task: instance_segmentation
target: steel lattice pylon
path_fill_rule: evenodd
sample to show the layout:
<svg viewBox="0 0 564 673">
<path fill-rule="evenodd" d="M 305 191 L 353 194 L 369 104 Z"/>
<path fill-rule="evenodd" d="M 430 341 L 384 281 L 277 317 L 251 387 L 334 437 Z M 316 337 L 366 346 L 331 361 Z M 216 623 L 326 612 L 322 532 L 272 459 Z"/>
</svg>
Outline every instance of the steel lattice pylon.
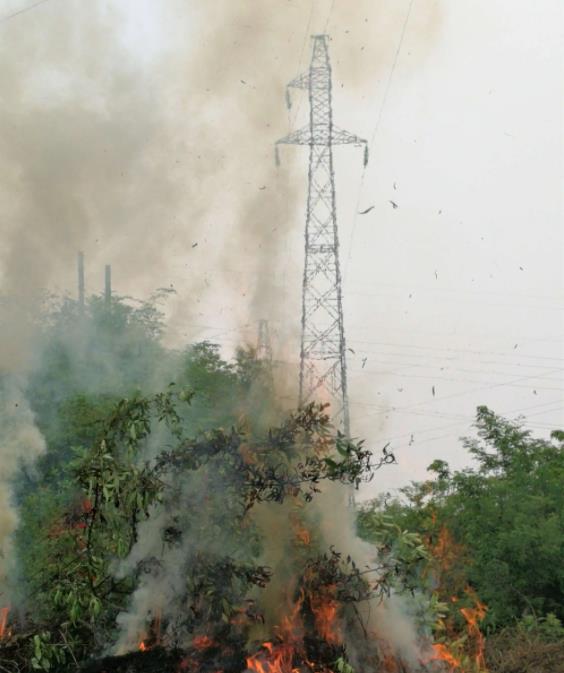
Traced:
<svg viewBox="0 0 564 673">
<path fill-rule="evenodd" d="M 269 328 L 268 321 L 262 318 L 258 323 L 258 332 L 256 354 L 256 359 L 263 362 L 272 363 L 272 351 Z"/>
<path fill-rule="evenodd" d="M 364 161 L 367 162 L 367 145 L 366 141 L 335 126 L 332 117 L 332 91 L 331 70 L 326 35 L 314 35 L 310 69 L 288 84 L 287 101 L 291 106 L 289 87 L 305 89 L 309 92 L 310 116 L 309 125 L 277 141 L 277 147 L 282 144 L 310 146 L 305 237 L 305 259 L 302 302 L 302 325 L 299 386 L 299 406 L 314 399 L 330 402 L 332 414 L 340 429 L 348 436 L 350 430 L 343 317 L 341 276 L 339 262 L 339 244 L 336 212 L 333 146 L 345 144 L 364 146 Z"/>
</svg>

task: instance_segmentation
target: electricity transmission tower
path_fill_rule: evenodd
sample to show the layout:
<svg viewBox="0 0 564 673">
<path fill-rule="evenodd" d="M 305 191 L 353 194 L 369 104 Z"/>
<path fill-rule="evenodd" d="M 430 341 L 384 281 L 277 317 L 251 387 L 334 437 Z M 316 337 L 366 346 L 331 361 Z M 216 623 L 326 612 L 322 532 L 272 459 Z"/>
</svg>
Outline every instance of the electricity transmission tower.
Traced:
<svg viewBox="0 0 564 673">
<path fill-rule="evenodd" d="M 104 301 L 106 310 L 109 310 L 111 306 L 112 296 L 112 286 L 111 265 L 105 265 L 105 276 L 104 297 Z"/>
<path fill-rule="evenodd" d="M 303 279 L 299 392 L 300 406 L 314 399 L 330 402 L 332 415 L 346 436 L 350 434 L 343 316 L 341 275 L 339 263 L 339 246 L 336 210 L 333 146 L 348 144 L 364 147 L 364 164 L 368 159 L 367 141 L 333 125 L 331 68 L 326 35 L 314 35 L 312 55 L 309 69 L 289 83 L 286 93 L 287 105 L 291 107 L 290 88 L 306 89 L 309 97 L 309 124 L 276 142 L 277 162 L 279 145 L 309 145 L 308 191 L 305 233 L 305 263 Z"/>
<path fill-rule="evenodd" d="M 269 328 L 268 321 L 262 318 L 258 323 L 258 333 L 257 340 L 256 359 L 263 362 L 272 363 L 272 351 Z"/>
<path fill-rule="evenodd" d="M 258 331 L 256 353 L 256 360 L 261 364 L 261 368 L 259 374 L 264 385 L 271 389 L 273 388 L 273 365 L 272 350 L 269 327 L 268 321 L 262 318 L 258 323 Z"/>
<path fill-rule="evenodd" d="M 78 290 L 78 300 L 80 312 L 83 313 L 85 306 L 85 283 L 84 260 L 84 256 L 83 252 L 78 252 L 77 261 Z"/>
</svg>

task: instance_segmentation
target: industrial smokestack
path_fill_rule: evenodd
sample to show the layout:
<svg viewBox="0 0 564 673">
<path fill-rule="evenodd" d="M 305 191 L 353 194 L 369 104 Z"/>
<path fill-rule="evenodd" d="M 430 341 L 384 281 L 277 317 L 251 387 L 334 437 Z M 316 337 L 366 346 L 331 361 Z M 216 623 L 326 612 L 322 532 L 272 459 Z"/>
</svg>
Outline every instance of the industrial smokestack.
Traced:
<svg viewBox="0 0 564 673">
<path fill-rule="evenodd" d="M 110 309 L 111 303 L 111 296 L 112 292 L 111 279 L 111 265 L 106 265 L 105 268 L 105 302 L 106 308 Z"/>
<path fill-rule="evenodd" d="M 77 268 L 78 272 L 78 301 L 81 312 L 84 310 L 85 302 L 85 289 L 84 266 L 84 256 L 83 252 L 78 252 Z"/>
</svg>

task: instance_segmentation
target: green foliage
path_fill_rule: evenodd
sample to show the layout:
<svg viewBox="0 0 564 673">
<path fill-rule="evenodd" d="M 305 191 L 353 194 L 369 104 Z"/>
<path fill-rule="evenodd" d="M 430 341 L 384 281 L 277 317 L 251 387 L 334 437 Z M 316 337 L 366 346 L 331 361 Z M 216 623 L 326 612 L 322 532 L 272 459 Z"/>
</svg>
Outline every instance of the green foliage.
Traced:
<svg viewBox="0 0 564 673">
<path fill-rule="evenodd" d="M 351 665 L 347 662 L 345 658 L 341 656 L 334 662 L 335 670 L 339 673 L 354 673 L 354 670 Z"/>
<path fill-rule="evenodd" d="M 229 363 L 222 359 L 218 345 L 205 341 L 189 346 L 181 356 L 177 367 L 179 374 L 175 379 L 179 386 L 186 387 L 198 391 L 198 395 L 194 400 L 188 415 L 195 429 L 200 430 L 237 425 L 242 419 L 263 430 L 275 423 L 282 417 L 274 401 L 266 364 L 256 360 L 254 349 L 238 348 L 234 362 Z"/>
<path fill-rule="evenodd" d="M 448 605 L 441 600 L 430 581 L 429 573 L 432 563 L 431 554 L 421 535 L 403 528 L 396 522 L 397 512 L 388 513 L 382 510 L 382 501 L 375 500 L 360 508 L 357 517 L 357 528 L 359 536 L 372 544 L 378 549 L 382 564 L 380 575 L 396 593 L 403 594 L 407 610 L 417 625 L 420 633 L 428 635 L 440 625 L 448 613 Z"/>
<path fill-rule="evenodd" d="M 376 504 L 372 503 L 359 510 L 357 524 L 360 537 L 374 544 L 378 549 L 387 566 L 394 568 L 396 573 L 396 589 L 414 591 L 422 586 L 422 575 L 429 562 L 430 555 L 419 534 L 407 531 L 395 523 L 391 516 L 377 509 Z"/>
<path fill-rule="evenodd" d="M 436 545 L 442 530 L 447 530 L 453 540 L 446 547 L 454 552 L 442 572 L 445 596 L 458 592 L 467 584 L 475 590 L 488 607 L 486 623 L 490 631 L 513 623 L 527 613 L 540 616 L 552 613 L 561 620 L 564 616 L 564 491 L 564 434 L 554 431 L 550 440 L 536 439 L 518 423 L 506 420 L 484 407 L 479 407 L 477 414 L 477 438 L 465 439 L 464 444 L 476 462 L 475 467 L 453 472 L 443 460 L 434 461 L 429 468 L 436 478 L 401 489 L 402 499 L 387 499 L 376 503 L 399 527 L 420 532 L 432 547 Z"/>
<path fill-rule="evenodd" d="M 92 407 L 79 398 L 70 406 L 80 417 L 73 420 L 78 434 L 84 426 L 97 435 L 89 447 L 75 448 L 72 460 L 65 464 L 57 490 L 46 484 L 23 499 L 23 523 L 17 537 L 27 595 L 38 607 L 33 620 L 42 627 L 29 641 L 33 651 L 30 666 L 42 670 L 63 670 L 71 661 L 81 660 L 99 643 L 114 639 L 117 613 L 125 610 L 130 596 L 145 573 L 155 571 L 168 557 L 141 559 L 141 564 L 122 574 L 115 571 L 116 560 L 127 558 L 137 541 L 141 523 L 156 516 L 163 550 L 184 549 L 178 570 L 186 579 L 175 599 L 182 619 L 169 627 L 191 631 L 213 628 L 218 622 L 230 627 L 231 619 L 242 610 L 250 620 L 257 618 L 247 596 L 252 587 L 264 587 L 271 577 L 268 569 L 256 564 L 262 544 L 248 511 L 258 502 L 284 503 L 287 499 L 311 501 L 323 480 L 356 485 L 390 459 L 386 454 L 377 463 L 361 443 L 333 437 L 325 409 L 312 404 L 266 432 L 251 431 L 247 423 L 225 430 L 220 428 L 192 433 L 191 405 L 197 398 L 191 391 L 172 384 L 163 392 L 148 396 L 137 394 L 119 401 L 104 419 L 89 420 Z M 214 376 L 222 364 L 213 358 L 209 364 Z"/>
<path fill-rule="evenodd" d="M 162 315 L 156 305 L 163 293 L 158 293 L 147 302 L 139 302 L 127 298 L 113 297 L 111 307 L 107 307 L 101 297 L 92 296 L 83 311 L 75 301 L 66 298 L 53 300 L 45 306 L 35 338 L 34 350 L 35 358 L 27 387 L 27 397 L 39 428 L 47 443 L 47 452 L 36 465 L 34 474 L 26 475 L 19 486 L 25 493 L 36 487 L 37 482 L 57 482 L 62 478 L 61 469 L 72 457 L 74 447 L 89 446 L 98 434 L 102 420 L 119 398 L 137 391 L 146 391 L 166 379 L 173 363 L 159 342 L 163 327 Z"/>
<path fill-rule="evenodd" d="M 549 642 L 553 642 L 559 640 L 564 640 L 564 626 L 559 618 L 553 613 L 549 613 L 544 617 L 538 618 L 530 614 L 525 616 L 517 622 L 517 629 L 522 632 L 528 635 L 533 635 Z"/>
<path fill-rule="evenodd" d="M 67 662 L 67 653 L 61 644 L 51 644 L 51 634 L 47 631 L 39 634 L 35 634 L 32 639 L 32 649 L 33 653 L 30 660 L 32 668 L 36 670 L 49 671 L 56 670 Z"/>
<path fill-rule="evenodd" d="M 517 424 L 498 417 L 484 406 L 478 409 L 477 423 L 479 440 L 465 440 L 465 444 L 478 463 L 478 468 L 454 474 L 449 485 L 453 491 L 445 501 L 444 510 L 447 525 L 470 552 L 474 561 L 469 573 L 469 580 L 489 606 L 489 620 L 492 625 L 504 625 L 529 610 L 540 615 L 554 612 L 560 617 L 564 616 L 564 491 L 564 442 L 555 437 L 550 441 L 533 438 Z"/>
<path fill-rule="evenodd" d="M 109 309 L 101 297 L 91 297 L 83 312 L 76 302 L 66 299 L 53 302 L 46 307 L 36 339 L 36 361 L 29 387 L 30 400 L 39 416 L 44 409 L 51 410 L 61 400 L 80 394 L 109 393 L 120 397 L 134 389 L 143 389 L 154 377 L 157 364 L 162 365 L 162 359 L 165 353 L 159 341 L 163 328 L 162 315 L 156 305 L 156 296 L 145 303 L 126 298 L 113 297 Z"/>
</svg>

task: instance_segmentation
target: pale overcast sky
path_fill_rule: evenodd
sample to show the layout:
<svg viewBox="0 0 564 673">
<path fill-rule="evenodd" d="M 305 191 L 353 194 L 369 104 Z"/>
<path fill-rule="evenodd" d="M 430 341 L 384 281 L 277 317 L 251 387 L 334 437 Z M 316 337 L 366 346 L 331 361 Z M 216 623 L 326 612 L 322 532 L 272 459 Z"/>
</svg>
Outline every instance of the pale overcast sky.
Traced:
<svg viewBox="0 0 564 673">
<path fill-rule="evenodd" d="M 290 148 L 282 156 L 294 178 L 271 169 L 272 143 L 304 121 L 305 101 L 286 114 L 283 85 L 308 66 L 310 33 L 327 32 L 332 36 L 335 123 L 370 140 L 370 163 L 364 172 L 359 150 L 344 147 L 336 152 L 337 193 L 344 289 L 345 331 L 348 339 L 352 429 L 376 448 L 389 442 L 400 464 L 379 473 L 363 497 L 422 478 L 430 461 L 438 456 L 461 468 L 467 461 L 457 437 L 469 433 L 476 406 L 483 403 L 512 418 L 523 413 L 531 430 L 542 435 L 564 422 L 563 107 L 563 17 L 561 0 L 357 0 L 230 0 L 184 0 L 107 0 L 85 5 L 77 0 L 49 0 L 3 21 L 34 2 L 0 0 L 0 38 L 21 61 L 9 71 L 10 79 L 30 85 L 2 102 L 15 115 L 33 94 L 36 114 L 56 93 L 70 105 L 79 99 L 81 112 L 91 103 L 111 130 L 129 86 L 137 97 L 116 133 L 133 157 L 111 179 L 125 183 L 110 196 L 115 219 L 109 228 L 95 223 L 104 212 L 105 191 L 81 200 L 82 186 L 70 191 L 78 214 L 75 229 L 50 250 L 59 265 L 42 276 L 49 285 L 74 292 L 74 249 L 86 249 L 89 287 L 100 285 L 102 264 L 112 261 L 117 293 L 143 295 L 160 286 L 173 286 L 178 293 L 170 308 L 169 344 L 178 345 L 187 337 L 218 341 L 229 354 L 241 339 L 253 341 L 258 317 L 270 319 L 277 360 L 297 361 L 306 184 L 305 150 Z M 70 140 L 59 130 L 66 147 L 79 143 L 86 184 L 90 157 L 101 150 L 87 123 Z M 175 184 L 159 191 L 159 205 L 149 217 L 143 198 L 165 171 Z M 118 40 L 131 64 L 126 76 L 114 77 L 124 66 L 103 41 L 107 29 L 109 42 Z M 265 227 L 257 236 L 243 232 L 246 210 Z M 57 216 L 47 209 L 43 225 L 46 242 L 58 228 Z M 268 230 L 268 198 L 277 212 L 285 202 L 287 213 Z M 0 119 L 0 135 L 17 133 L 7 117 Z M 200 187 L 196 159 L 205 162 L 205 187 Z M 258 297 L 257 284 L 268 284 L 270 303 Z M 167 160 L 158 155 L 162 136 L 167 138 Z M 251 203 L 262 186 L 259 217 Z M 48 127 L 37 139 L 39 147 L 51 134 Z M 261 263 L 264 250 L 276 265 Z M 57 144 L 49 148 L 57 165 Z M 138 217 L 138 229 L 124 223 Z M 155 118 L 140 122 L 154 108 Z M 354 214 L 374 205 L 367 215 Z"/>
</svg>

